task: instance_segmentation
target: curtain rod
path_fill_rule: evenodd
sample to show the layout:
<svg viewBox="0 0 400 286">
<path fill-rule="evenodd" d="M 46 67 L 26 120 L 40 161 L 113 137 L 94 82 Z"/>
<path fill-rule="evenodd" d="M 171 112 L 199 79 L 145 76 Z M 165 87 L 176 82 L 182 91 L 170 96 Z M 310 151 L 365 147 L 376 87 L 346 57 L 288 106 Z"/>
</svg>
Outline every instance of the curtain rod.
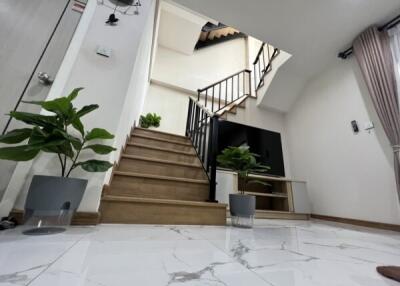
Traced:
<svg viewBox="0 0 400 286">
<path fill-rule="evenodd" d="M 388 30 L 394 27 L 398 24 L 400 24 L 400 15 L 397 16 L 382 26 L 378 28 L 379 31 Z M 339 58 L 343 59 L 343 60 L 348 58 L 353 52 L 353 47 L 351 47 L 339 53 L 338 56 Z"/>
</svg>

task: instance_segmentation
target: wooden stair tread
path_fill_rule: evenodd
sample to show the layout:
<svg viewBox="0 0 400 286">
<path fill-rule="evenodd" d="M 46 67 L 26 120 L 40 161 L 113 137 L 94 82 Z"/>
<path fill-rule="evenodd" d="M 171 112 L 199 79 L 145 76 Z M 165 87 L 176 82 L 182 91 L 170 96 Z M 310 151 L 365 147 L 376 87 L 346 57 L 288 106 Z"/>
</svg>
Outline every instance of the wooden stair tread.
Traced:
<svg viewBox="0 0 400 286">
<path fill-rule="evenodd" d="M 136 129 L 139 130 L 151 132 L 157 134 L 157 133 L 165 135 L 167 135 L 179 138 L 189 139 L 189 138 L 183 135 L 175 134 L 161 131 L 152 129 L 148 129 L 139 127 L 135 127 L 135 131 Z M 134 130 L 133 133 L 131 134 L 134 134 Z"/>
<path fill-rule="evenodd" d="M 194 156 L 195 158 L 196 154 L 195 152 L 190 152 L 178 150 L 173 149 L 169 148 L 165 148 L 161 147 L 151 146 L 143 144 L 128 142 L 127 145 L 135 147 L 150 149 L 155 150 L 162 151 L 179 154 L 183 155 Z"/>
<path fill-rule="evenodd" d="M 107 195 L 102 198 L 103 201 L 110 201 L 129 202 L 150 203 L 176 205 L 182 205 L 200 207 L 209 207 L 222 208 L 226 208 L 226 204 L 217 203 L 205 202 L 189 201 L 177 200 L 163 199 L 147 198 L 143 198 L 124 196 L 117 196 Z"/>
<path fill-rule="evenodd" d="M 126 154 L 122 154 L 122 158 L 138 160 L 152 162 L 167 164 L 173 165 L 177 165 L 185 167 L 196 168 L 201 168 L 203 167 L 199 164 L 195 164 L 185 163 L 175 161 L 159 159 L 152 158 L 139 156 Z"/>
<path fill-rule="evenodd" d="M 164 176 L 148 174 L 129 172 L 115 171 L 114 174 L 115 175 L 132 177 L 145 178 L 151 179 L 166 180 L 173 181 L 190 183 L 199 184 L 209 184 L 208 180 L 200 180 L 196 179 L 180 178 L 176 177 Z"/>
<path fill-rule="evenodd" d="M 150 136 L 139 134 L 132 133 L 131 135 L 132 137 L 136 137 L 153 140 L 165 142 L 171 143 L 179 145 L 190 146 L 192 146 L 192 143 L 188 142 L 184 142 L 173 140 L 162 138 Z"/>
</svg>

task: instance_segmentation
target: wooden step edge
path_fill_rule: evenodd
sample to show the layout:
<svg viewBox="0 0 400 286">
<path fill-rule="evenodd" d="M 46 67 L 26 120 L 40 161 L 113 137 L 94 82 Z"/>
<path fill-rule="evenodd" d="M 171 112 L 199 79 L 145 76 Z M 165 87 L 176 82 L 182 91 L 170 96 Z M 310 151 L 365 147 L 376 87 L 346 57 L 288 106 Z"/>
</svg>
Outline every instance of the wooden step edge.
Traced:
<svg viewBox="0 0 400 286">
<path fill-rule="evenodd" d="M 208 185 L 210 181 L 206 180 L 192 179 L 175 177 L 146 174 L 132 172 L 116 171 L 115 170 L 114 175 L 115 176 L 121 176 L 132 177 L 143 178 L 161 180 L 173 181 L 180 182 L 198 184 L 203 184 Z"/>
<path fill-rule="evenodd" d="M 194 164 L 186 163 L 175 161 L 169 160 L 165 160 L 153 158 L 139 156 L 126 154 L 122 154 L 121 158 L 144 161 L 158 163 L 170 165 L 175 165 L 184 167 L 195 168 L 202 168 L 201 164 Z"/>
<path fill-rule="evenodd" d="M 193 152 L 190 152 L 178 150 L 167 148 L 152 146 L 136 143 L 132 142 L 128 142 L 127 145 L 130 146 L 136 147 L 149 149 L 154 150 L 162 151 L 166 152 L 179 154 L 181 155 L 196 156 L 196 154 L 193 150 Z"/>
<path fill-rule="evenodd" d="M 147 198 L 143 198 L 124 196 L 119 196 L 107 195 L 102 198 L 102 201 L 126 202 L 130 202 L 134 203 L 135 202 L 140 203 L 159 204 L 178 205 L 198 207 L 203 207 L 222 208 L 226 208 L 228 204 L 217 203 L 205 202 L 189 201 L 179 200 L 161 199 Z"/>
<path fill-rule="evenodd" d="M 160 134 L 167 135 L 179 138 L 188 139 L 190 139 L 187 136 L 176 134 L 166 132 L 152 129 L 148 129 L 140 127 L 137 127 L 134 129 L 139 130 L 146 131 L 154 133 L 158 133 Z M 134 131 L 133 132 L 134 134 Z"/>
<path fill-rule="evenodd" d="M 190 142 L 182 142 L 168 139 L 155 137 L 151 136 L 150 136 L 139 134 L 132 133 L 131 136 L 134 137 L 138 137 L 146 139 L 153 140 L 170 143 L 180 145 L 188 146 L 192 146 L 192 143 Z"/>
</svg>

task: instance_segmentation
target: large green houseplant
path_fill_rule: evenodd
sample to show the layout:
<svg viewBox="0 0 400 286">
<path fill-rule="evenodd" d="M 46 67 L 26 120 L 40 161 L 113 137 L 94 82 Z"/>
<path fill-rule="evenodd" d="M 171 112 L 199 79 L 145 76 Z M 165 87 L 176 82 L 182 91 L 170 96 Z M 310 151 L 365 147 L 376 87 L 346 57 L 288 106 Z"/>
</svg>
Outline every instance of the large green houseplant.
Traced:
<svg viewBox="0 0 400 286">
<path fill-rule="evenodd" d="M 217 161 L 220 167 L 227 168 L 232 170 L 238 174 L 238 193 L 229 194 L 230 213 L 233 220 L 233 225 L 244 226 L 240 222 L 240 218 L 250 218 L 248 226 L 252 226 L 252 219 L 255 213 L 255 204 L 256 206 L 255 196 L 246 194 L 246 189 L 249 184 L 257 183 L 270 186 L 266 183 L 258 180 L 253 180 L 249 179 L 250 172 L 256 172 L 260 173 L 268 171 L 269 167 L 257 162 L 256 158 L 258 155 L 250 152 L 249 146 L 242 146 L 238 147 L 229 147 L 224 149 L 221 154 L 217 156 Z"/>
<path fill-rule="evenodd" d="M 11 117 L 26 124 L 25 128 L 12 130 L 0 137 L 0 143 L 13 144 L 14 146 L 0 148 L 0 160 L 28 161 L 33 159 L 42 152 L 54 154 L 60 165 L 60 176 L 34 176 L 28 195 L 27 201 L 35 201 L 35 196 L 41 196 L 40 203 L 42 207 L 58 209 L 65 206 L 52 205 L 64 201 L 69 202 L 71 209 L 77 209 L 87 184 L 87 180 L 73 178 L 69 178 L 73 169 L 80 168 L 89 172 L 105 172 L 112 166 L 111 162 L 96 159 L 80 160 L 80 155 L 85 151 L 90 151 L 101 155 L 108 154 L 116 149 L 112 147 L 94 141 L 96 140 L 111 139 L 115 137 L 104 129 L 96 128 L 86 131 L 80 118 L 100 107 L 96 104 L 86 105 L 79 109 L 73 106 L 73 101 L 78 95 L 82 88 L 75 88 L 68 96 L 46 101 L 23 102 L 25 103 L 38 105 L 43 109 L 49 112 L 49 115 L 15 111 L 9 112 Z"/>
</svg>

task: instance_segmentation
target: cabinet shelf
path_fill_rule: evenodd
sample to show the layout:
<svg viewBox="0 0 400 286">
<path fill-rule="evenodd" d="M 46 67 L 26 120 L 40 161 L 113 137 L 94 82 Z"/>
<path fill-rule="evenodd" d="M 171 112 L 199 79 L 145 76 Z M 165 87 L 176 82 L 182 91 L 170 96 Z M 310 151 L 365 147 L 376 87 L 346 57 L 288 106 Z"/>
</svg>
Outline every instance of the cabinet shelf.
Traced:
<svg viewBox="0 0 400 286">
<path fill-rule="evenodd" d="M 253 192 L 250 192 L 246 191 L 245 193 L 250 195 L 261 196 L 269 197 L 282 198 L 287 199 L 288 197 L 288 195 L 286 194 L 270 193 Z"/>
</svg>

